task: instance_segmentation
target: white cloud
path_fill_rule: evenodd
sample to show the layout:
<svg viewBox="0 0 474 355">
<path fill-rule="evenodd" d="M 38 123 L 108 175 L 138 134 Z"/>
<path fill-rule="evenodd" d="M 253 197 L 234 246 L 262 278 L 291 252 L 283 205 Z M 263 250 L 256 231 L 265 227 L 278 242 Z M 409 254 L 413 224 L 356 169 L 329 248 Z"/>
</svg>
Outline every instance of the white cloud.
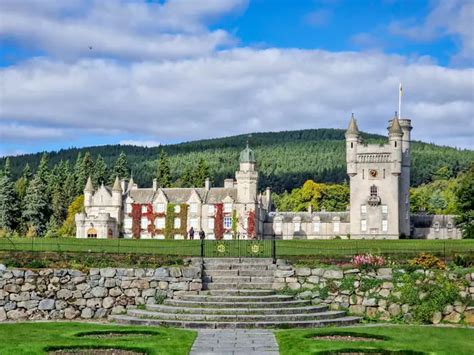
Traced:
<svg viewBox="0 0 474 355">
<path fill-rule="evenodd" d="M 461 43 L 461 47 L 459 51 L 452 59 L 454 64 L 466 64 L 472 66 L 474 58 L 474 32 L 473 28 L 474 16 L 474 2 L 463 0 L 436 0 L 430 12 L 420 25 L 416 24 L 413 19 L 401 21 L 394 21 L 389 26 L 389 31 L 394 34 L 403 36 L 416 41 L 425 42 L 430 42 L 441 37 L 450 35 L 459 38 Z"/>
<path fill-rule="evenodd" d="M 450 69 L 419 61 L 376 53 L 363 53 L 268 49 L 264 50 L 242 48 L 219 52 L 205 57 L 175 61 L 130 63 L 126 65 L 108 60 L 82 60 L 72 64 L 48 60 L 35 60 L 1 70 L 3 84 L 1 121 L 13 120 L 28 125 L 59 127 L 73 131 L 96 131 L 137 135 L 160 141 L 188 140 L 256 131 L 283 130 L 326 127 L 345 128 L 350 112 L 355 112 L 363 130 L 384 133 L 387 121 L 397 108 L 398 82 L 404 85 L 403 113 L 414 121 L 414 138 L 446 144 L 453 142 L 459 146 L 472 147 L 474 104 L 473 69 Z"/>
<path fill-rule="evenodd" d="M 135 146 L 152 147 L 160 146 L 161 144 L 160 142 L 152 140 L 122 140 L 118 143 L 121 145 L 131 145 Z"/>
<path fill-rule="evenodd" d="M 68 135 L 64 130 L 60 128 L 50 127 L 45 127 L 29 125 L 10 123 L 6 123 L 0 122 L 0 140 L 9 141 L 32 140 L 39 140 L 60 139 L 64 138 Z"/>
</svg>

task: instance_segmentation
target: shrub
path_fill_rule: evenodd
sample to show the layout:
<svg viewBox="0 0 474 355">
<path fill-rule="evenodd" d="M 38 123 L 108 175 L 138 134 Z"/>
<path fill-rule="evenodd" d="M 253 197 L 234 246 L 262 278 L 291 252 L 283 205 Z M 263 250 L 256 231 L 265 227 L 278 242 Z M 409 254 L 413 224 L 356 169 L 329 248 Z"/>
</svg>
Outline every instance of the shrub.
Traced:
<svg viewBox="0 0 474 355">
<path fill-rule="evenodd" d="M 445 263 L 434 255 L 427 253 L 420 253 L 419 255 L 409 261 L 409 265 L 413 266 L 417 266 L 422 268 L 425 269 L 435 268 L 437 269 L 444 270 L 446 267 Z"/>
<path fill-rule="evenodd" d="M 351 263 L 356 267 L 362 269 L 374 269 L 382 266 L 386 263 L 383 257 L 370 254 L 358 254 L 360 255 L 356 255 L 351 259 Z"/>
</svg>

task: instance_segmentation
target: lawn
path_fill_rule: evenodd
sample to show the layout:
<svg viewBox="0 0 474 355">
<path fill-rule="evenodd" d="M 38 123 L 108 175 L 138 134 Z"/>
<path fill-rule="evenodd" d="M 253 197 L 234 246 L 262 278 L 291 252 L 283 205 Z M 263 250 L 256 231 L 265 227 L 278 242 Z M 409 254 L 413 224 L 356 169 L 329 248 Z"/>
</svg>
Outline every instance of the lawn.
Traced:
<svg viewBox="0 0 474 355">
<path fill-rule="evenodd" d="M 457 253 L 474 253 L 474 240 L 342 240 L 277 240 L 276 245 L 276 251 L 277 257 L 308 255 L 339 256 L 370 252 L 380 254 L 395 254 L 412 255 L 423 251 L 435 254 L 448 256 Z M 60 238 L 56 239 L 42 238 L 29 239 L 25 238 L 0 238 L 0 251 L 45 251 L 60 252 L 129 253 L 184 256 L 200 256 L 200 240 L 142 240 L 120 239 L 88 239 Z M 246 245 L 250 242 L 230 240 L 225 242 L 230 253 L 225 256 L 236 256 L 245 251 Z M 205 241 L 206 256 L 214 256 L 216 241 Z M 271 240 L 265 240 L 265 256 L 271 256 Z"/>
<path fill-rule="evenodd" d="M 63 348 L 114 348 L 134 350 L 148 354 L 188 354 L 196 336 L 196 332 L 178 329 L 151 327 L 129 327 L 83 323 L 56 322 L 52 323 L 31 323 L 0 324 L 0 354 L 4 355 L 17 354 L 47 354 L 47 350 L 55 350 Z M 123 337 L 107 337 L 107 335 L 88 337 L 81 336 L 83 333 L 94 332 L 109 334 L 112 332 L 125 332 L 127 331 L 136 332 Z M 149 332 L 145 336 L 142 332 Z"/>
<path fill-rule="evenodd" d="M 391 326 L 357 327 L 313 329 L 305 330 L 283 330 L 275 332 L 280 349 L 280 354 L 285 355 L 318 354 L 329 353 L 333 351 L 349 353 L 364 350 L 385 350 L 389 352 L 408 354 L 430 353 L 443 354 L 474 354 L 474 330 L 465 328 L 421 326 L 393 325 Z M 355 334 L 369 336 L 378 336 L 384 339 L 375 342 L 371 341 L 350 341 L 313 339 L 313 337 L 332 333 L 343 334 Z"/>
</svg>

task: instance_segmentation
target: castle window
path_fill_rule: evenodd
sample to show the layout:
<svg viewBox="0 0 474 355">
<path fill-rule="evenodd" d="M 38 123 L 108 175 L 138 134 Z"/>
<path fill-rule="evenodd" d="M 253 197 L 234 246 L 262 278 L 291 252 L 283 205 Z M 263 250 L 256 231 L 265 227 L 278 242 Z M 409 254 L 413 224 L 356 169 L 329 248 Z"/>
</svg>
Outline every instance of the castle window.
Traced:
<svg viewBox="0 0 474 355">
<path fill-rule="evenodd" d="M 361 205 L 361 212 L 362 214 L 366 214 L 367 212 L 367 206 L 365 205 Z"/>
<path fill-rule="evenodd" d="M 362 179 L 365 179 L 365 171 L 366 170 L 362 169 Z"/>
<path fill-rule="evenodd" d="M 132 227 L 132 220 L 131 218 L 128 218 L 124 219 L 124 228 L 127 229 L 131 229 Z"/>
<path fill-rule="evenodd" d="M 181 222 L 180 218 L 175 218 L 174 221 L 174 227 L 175 229 L 179 229 L 181 226 Z"/>
<path fill-rule="evenodd" d="M 367 230 L 367 222 L 364 218 L 362 221 L 361 219 L 361 230 L 362 232 L 366 232 Z"/>
<path fill-rule="evenodd" d="M 452 230 L 453 229 L 453 225 L 452 222 L 448 222 L 447 226 L 448 230 Z"/>
<path fill-rule="evenodd" d="M 223 223 L 223 227 L 226 229 L 231 229 L 232 227 L 232 217 L 230 217 L 226 216 L 225 218 L 224 216 Z"/>
<path fill-rule="evenodd" d="M 147 206 L 146 205 L 142 205 L 141 212 L 143 213 L 147 213 Z"/>
<path fill-rule="evenodd" d="M 278 234 L 282 232 L 282 223 L 281 221 L 277 221 L 276 223 L 275 221 L 274 227 L 275 225 L 274 229 L 275 233 L 279 233 Z"/>
<path fill-rule="evenodd" d="M 193 213 L 197 213 L 198 211 L 198 207 L 197 203 L 191 203 L 190 206 L 190 212 Z"/>
<path fill-rule="evenodd" d="M 434 224 L 434 228 L 435 232 L 439 232 L 440 230 L 440 224 L 439 222 L 435 222 Z"/>
<path fill-rule="evenodd" d="M 387 220 L 383 220 L 382 223 L 382 230 L 383 232 L 387 232 L 388 230 L 388 222 Z"/>
<path fill-rule="evenodd" d="M 395 147 L 397 147 L 397 141 L 395 141 L 394 144 Z"/>
<path fill-rule="evenodd" d="M 165 211 L 165 204 L 163 203 L 160 203 L 156 204 L 156 212 L 159 213 L 164 213 Z"/>
<path fill-rule="evenodd" d="M 196 218 L 191 218 L 189 221 L 189 226 L 195 229 L 199 228 L 198 227 L 198 219 Z"/>
<path fill-rule="evenodd" d="M 148 219 L 145 217 L 141 219 L 141 229 L 146 229 L 148 225 Z"/>
<path fill-rule="evenodd" d="M 91 228 L 87 230 L 87 238 L 97 238 L 97 230 L 96 232 L 95 228 Z"/>
<path fill-rule="evenodd" d="M 174 212 L 176 213 L 180 213 L 180 205 L 175 205 L 174 208 Z"/>
<path fill-rule="evenodd" d="M 351 142 L 351 148 L 353 148 L 353 142 Z"/>
<path fill-rule="evenodd" d="M 337 222 L 333 222 L 333 232 L 335 233 L 339 233 L 340 229 L 340 222 L 336 221 Z"/>
<path fill-rule="evenodd" d="M 378 195 L 378 190 L 377 186 L 373 185 L 370 188 L 370 196 L 373 197 L 377 197 Z"/>
<path fill-rule="evenodd" d="M 156 218 L 155 221 L 155 227 L 158 229 L 164 229 L 165 227 L 165 218 L 159 217 L 161 218 Z"/>
<path fill-rule="evenodd" d="M 225 203 L 224 206 L 224 212 L 228 213 L 232 212 L 232 203 Z"/>
<path fill-rule="evenodd" d="M 383 214 L 387 214 L 388 212 L 388 206 L 386 205 L 382 205 L 382 212 Z"/>
<path fill-rule="evenodd" d="M 208 219 L 208 228 L 210 229 L 214 229 L 214 217 L 213 219 L 212 217 Z"/>
<path fill-rule="evenodd" d="M 299 232 L 301 229 L 301 222 L 297 221 L 295 221 L 294 224 L 294 232 Z"/>
<path fill-rule="evenodd" d="M 386 171 L 387 170 L 383 169 L 383 179 L 385 179 L 386 175 Z"/>
<path fill-rule="evenodd" d="M 209 205 L 208 208 L 208 214 L 210 215 L 214 215 L 215 213 L 215 206 L 213 205 Z"/>
<path fill-rule="evenodd" d="M 314 222 L 313 223 L 313 229 L 315 233 L 320 233 L 320 222 L 318 221 Z"/>
</svg>

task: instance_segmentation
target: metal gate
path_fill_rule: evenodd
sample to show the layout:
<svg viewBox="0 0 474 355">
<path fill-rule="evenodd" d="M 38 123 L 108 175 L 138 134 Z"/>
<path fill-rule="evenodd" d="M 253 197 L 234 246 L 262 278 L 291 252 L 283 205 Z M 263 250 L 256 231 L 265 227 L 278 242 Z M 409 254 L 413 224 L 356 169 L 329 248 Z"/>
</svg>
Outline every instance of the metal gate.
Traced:
<svg viewBox="0 0 474 355">
<path fill-rule="evenodd" d="M 275 239 L 267 239 L 265 240 L 201 240 L 201 257 L 227 257 L 250 258 L 271 258 L 276 259 L 276 248 Z"/>
</svg>

